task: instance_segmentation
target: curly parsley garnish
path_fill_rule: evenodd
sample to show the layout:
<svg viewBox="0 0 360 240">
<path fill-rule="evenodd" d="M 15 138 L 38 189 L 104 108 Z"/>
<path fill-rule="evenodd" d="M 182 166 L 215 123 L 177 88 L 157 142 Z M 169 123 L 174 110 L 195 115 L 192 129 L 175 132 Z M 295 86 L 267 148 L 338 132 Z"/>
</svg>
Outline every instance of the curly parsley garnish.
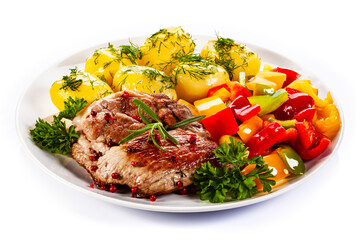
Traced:
<svg viewBox="0 0 360 240">
<path fill-rule="evenodd" d="M 64 118 L 71 120 L 75 117 L 78 112 L 86 106 L 87 102 L 83 99 L 73 98 L 69 97 L 67 101 L 64 102 L 65 109 L 58 114 L 58 116 L 53 116 L 53 121 L 51 124 L 45 121 L 40 118 L 36 121 L 35 128 L 30 131 L 30 135 L 34 142 L 40 147 L 53 153 L 60 153 L 65 155 L 71 153 L 71 146 L 74 141 L 79 138 L 79 136 L 72 125 L 67 129 L 65 121 L 60 121 Z"/>
<path fill-rule="evenodd" d="M 275 185 L 275 181 L 268 178 L 274 177 L 271 173 L 272 171 L 264 161 L 261 155 L 250 159 L 249 160 L 247 148 L 241 143 L 230 138 L 230 143 L 221 143 L 214 153 L 220 162 L 223 163 L 223 167 L 213 167 L 210 162 L 203 163 L 194 175 L 195 181 L 195 185 L 199 192 L 201 200 L 208 200 L 213 203 L 225 202 L 228 199 L 238 200 L 250 198 L 257 193 L 255 179 L 259 179 L 263 186 L 263 192 L 270 192 L 272 188 L 270 187 Z M 242 168 L 249 164 L 254 164 L 256 165 L 254 169 L 245 175 L 242 172 Z"/>
</svg>

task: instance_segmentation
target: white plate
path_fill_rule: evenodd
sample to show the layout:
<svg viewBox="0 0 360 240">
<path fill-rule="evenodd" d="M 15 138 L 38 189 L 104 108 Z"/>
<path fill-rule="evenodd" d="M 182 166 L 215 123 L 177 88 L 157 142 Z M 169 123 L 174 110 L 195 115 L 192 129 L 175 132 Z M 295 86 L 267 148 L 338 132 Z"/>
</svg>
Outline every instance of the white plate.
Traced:
<svg viewBox="0 0 360 240">
<path fill-rule="evenodd" d="M 83 168 L 79 166 L 73 159 L 66 157 L 49 153 L 38 148 L 31 140 L 29 133 L 29 129 L 39 117 L 43 118 L 58 112 L 50 100 L 49 90 L 53 82 L 61 78 L 69 73 L 69 68 L 76 66 L 83 70 L 85 59 L 97 49 L 101 47 L 107 47 L 107 42 L 105 44 L 84 50 L 69 57 L 49 68 L 34 80 L 26 90 L 19 101 L 16 113 L 16 123 L 19 136 L 26 150 L 33 160 L 44 170 L 52 176 L 69 186 L 75 189 L 94 197 L 119 205 L 134 208 L 146 210 L 166 212 L 202 212 L 228 209 L 240 207 L 260 202 L 280 195 L 299 185 L 311 176 L 321 167 L 325 164 L 334 153 L 340 143 L 342 137 L 343 127 L 328 149 L 319 157 L 305 163 L 307 171 L 303 176 L 291 180 L 287 183 L 273 190 L 272 193 L 259 195 L 249 199 L 218 204 L 214 204 L 204 201 L 200 201 L 197 196 L 170 194 L 161 196 L 154 202 L 140 198 L 131 198 L 131 193 L 112 193 L 95 188 L 90 188 L 92 181 L 90 177 Z M 301 73 L 304 78 L 312 80 L 312 83 L 318 88 L 321 95 L 325 95 L 328 91 L 325 84 L 307 69 L 303 69 L 300 65 L 293 62 L 285 57 L 263 48 L 248 43 L 244 43 L 258 54 L 262 58 L 262 62 L 270 63 L 276 66 L 288 67 Z M 209 36 L 195 36 L 197 47 L 197 53 L 207 41 L 214 38 Z M 137 37 L 130 40 L 134 43 L 140 45 L 144 42 L 145 37 Z M 111 43 L 115 45 L 128 44 L 128 39 L 116 41 Z M 343 120 L 343 115 L 339 105 L 337 104 Z"/>
</svg>

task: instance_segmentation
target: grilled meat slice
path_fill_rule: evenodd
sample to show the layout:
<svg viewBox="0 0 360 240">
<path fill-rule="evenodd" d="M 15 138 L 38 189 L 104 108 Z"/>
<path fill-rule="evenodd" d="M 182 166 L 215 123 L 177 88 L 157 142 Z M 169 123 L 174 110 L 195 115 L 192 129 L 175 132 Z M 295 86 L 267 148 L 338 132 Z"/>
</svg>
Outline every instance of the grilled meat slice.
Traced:
<svg viewBox="0 0 360 240">
<path fill-rule="evenodd" d="M 172 125 L 175 123 L 194 116 L 188 107 L 173 100 L 164 94 L 149 94 L 137 91 L 128 91 L 126 92 L 118 92 L 108 96 L 93 103 L 77 117 L 73 121 L 76 131 L 80 132 L 85 135 L 87 139 L 105 143 L 118 142 L 131 133 L 127 130 L 136 130 L 145 127 L 138 115 L 138 107 L 131 101 L 136 98 L 139 99 L 149 106 L 158 116 L 161 121 L 168 125 Z M 183 129 L 191 131 L 207 138 L 210 138 L 209 134 L 205 131 L 200 123 L 195 122 L 183 127 Z M 148 118 L 150 121 L 154 121 L 152 119 Z"/>
<path fill-rule="evenodd" d="M 91 142 L 82 135 L 77 143 L 73 145 L 73 157 L 77 160 L 79 164 L 86 168 L 97 185 L 113 185 L 120 184 L 138 188 L 137 193 L 141 196 L 145 196 L 155 194 L 163 194 L 172 192 L 181 189 L 176 183 L 181 180 L 183 187 L 193 184 L 193 175 L 197 169 L 202 163 L 215 160 L 213 152 L 217 146 L 215 142 L 199 136 L 193 141 L 194 133 L 182 129 L 178 129 L 168 132 L 182 144 L 176 146 L 174 143 L 160 139 L 158 144 L 167 151 L 160 150 L 152 143 L 147 140 L 148 136 L 148 132 L 145 133 L 120 146 L 113 146 L 95 161 L 91 161 L 91 156 L 98 154 L 90 150 Z"/>
<path fill-rule="evenodd" d="M 138 194 L 142 196 L 157 194 L 169 193 L 180 188 L 175 183 L 180 180 L 185 187 L 193 183 L 193 175 L 196 170 L 203 162 L 214 160 L 213 151 L 217 145 L 211 139 L 200 123 L 194 122 L 183 127 L 169 132 L 174 137 L 182 144 L 178 146 L 171 142 L 161 139 L 159 143 L 166 151 L 162 151 L 148 141 L 148 132 L 120 146 L 116 144 L 131 133 L 127 130 L 136 130 L 145 126 L 138 114 L 138 107 L 131 101 L 135 98 L 139 99 L 149 106 L 157 115 L 162 122 L 170 126 L 182 120 L 193 117 L 192 113 L 188 107 L 173 100 L 163 94 L 148 94 L 136 91 L 128 91 L 115 93 L 93 103 L 73 120 L 73 124 L 80 136 L 77 143 L 73 145 L 72 153 L 75 160 L 88 171 L 98 186 L 120 184 L 138 188 Z M 196 135 L 196 142 L 192 141 Z"/>
</svg>

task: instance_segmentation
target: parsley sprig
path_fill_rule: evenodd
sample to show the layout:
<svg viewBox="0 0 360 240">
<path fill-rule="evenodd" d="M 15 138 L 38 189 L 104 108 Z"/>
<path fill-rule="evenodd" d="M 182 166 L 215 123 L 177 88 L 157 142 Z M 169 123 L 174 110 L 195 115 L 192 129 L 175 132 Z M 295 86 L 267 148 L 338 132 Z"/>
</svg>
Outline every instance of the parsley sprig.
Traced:
<svg viewBox="0 0 360 240">
<path fill-rule="evenodd" d="M 167 151 L 161 147 L 157 142 L 155 138 L 155 130 L 157 130 L 162 138 L 166 141 L 166 137 L 172 142 L 177 145 L 179 145 L 179 143 L 173 136 L 168 133 L 168 130 L 172 130 L 202 119 L 206 116 L 202 115 L 195 117 L 189 118 L 179 122 L 171 126 L 164 126 L 164 125 L 153 110 L 143 102 L 138 99 L 133 99 L 133 103 L 138 106 L 138 113 L 140 118 L 146 125 L 142 128 L 138 130 L 127 130 L 132 133 L 121 140 L 119 144 L 125 143 L 148 131 L 149 131 L 148 142 L 151 139 L 155 146 L 161 150 Z M 141 110 L 151 118 L 155 122 L 151 122 L 142 114 Z"/>
<path fill-rule="evenodd" d="M 195 185 L 199 192 L 201 200 L 208 200 L 213 203 L 223 202 L 230 198 L 234 200 L 238 200 L 250 198 L 257 193 L 255 179 L 259 179 L 263 186 L 263 192 L 270 192 L 272 188 L 270 187 L 275 185 L 275 181 L 268 178 L 274 177 L 271 173 L 272 171 L 264 161 L 261 155 L 250 159 L 249 160 L 247 148 L 241 143 L 230 138 L 230 143 L 221 143 L 214 153 L 220 162 L 223 163 L 223 167 L 213 167 L 210 162 L 203 163 L 194 175 L 195 181 Z M 249 164 L 254 164 L 256 165 L 254 169 L 245 175 L 242 172 L 242 168 Z"/>
<path fill-rule="evenodd" d="M 53 116 L 53 121 L 51 124 L 45 121 L 40 118 L 36 121 L 35 128 L 30 131 L 30 135 L 34 142 L 40 147 L 53 153 L 60 153 L 65 155 L 71 153 L 71 146 L 74 141 L 80 137 L 75 130 L 74 126 L 72 125 L 67 129 L 65 121 L 60 121 L 64 118 L 71 120 L 75 117 L 78 112 L 86 106 L 87 102 L 83 99 L 73 98 L 69 97 L 67 101 L 64 102 L 65 109 L 58 114 L 57 116 Z"/>
<path fill-rule="evenodd" d="M 59 119 L 65 118 L 66 119 L 73 120 L 73 119 L 81 109 L 82 109 L 87 105 L 87 101 L 82 98 L 80 99 L 76 97 L 74 99 L 71 97 L 69 97 L 64 103 L 64 110 L 59 113 L 58 116 Z"/>
</svg>

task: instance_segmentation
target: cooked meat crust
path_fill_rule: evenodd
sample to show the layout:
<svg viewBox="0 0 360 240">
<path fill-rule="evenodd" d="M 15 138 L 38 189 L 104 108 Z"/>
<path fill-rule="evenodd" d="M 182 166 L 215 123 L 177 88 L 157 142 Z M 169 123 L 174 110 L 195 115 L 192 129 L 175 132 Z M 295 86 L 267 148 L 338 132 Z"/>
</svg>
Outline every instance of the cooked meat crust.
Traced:
<svg viewBox="0 0 360 240">
<path fill-rule="evenodd" d="M 127 130 L 136 130 L 145 126 L 138 115 L 138 107 L 132 103 L 133 98 L 137 98 L 146 103 L 158 116 L 161 121 L 167 125 L 172 125 L 179 121 L 192 117 L 192 112 L 184 105 L 180 104 L 163 94 L 148 94 L 136 91 L 117 92 L 93 103 L 78 116 L 74 119 L 73 123 L 80 136 L 77 142 L 73 145 L 72 152 L 73 158 L 88 171 L 95 183 L 99 186 L 106 186 L 119 184 L 138 188 L 137 194 L 141 196 L 169 193 L 182 188 L 175 184 L 181 180 L 183 187 L 193 184 L 193 175 L 201 163 L 214 160 L 213 152 L 217 146 L 211 139 L 200 123 L 196 122 L 179 129 L 168 132 L 179 141 L 180 145 L 161 139 L 157 143 L 167 151 L 159 150 L 152 142 L 148 142 L 148 131 L 143 134 L 120 146 L 116 143 L 131 133 Z"/>
<path fill-rule="evenodd" d="M 189 142 L 190 137 L 193 133 L 185 130 L 178 129 L 168 132 L 182 144 L 176 145 L 169 141 L 160 140 L 158 144 L 168 151 L 163 151 L 159 149 L 153 144 L 147 141 L 148 133 L 145 133 L 134 139 L 120 146 L 111 147 L 105 154 L 99 157 L 97 161 L 90 161 L 89 157 L 95 154 L 88 150 L 91 143 L 82 136 L 79 140 L 73 147 L 73 157 L 77 160 L 79 164 L 87 169 L 97 185 L 109 185 L 120 184 L 138 188 L 137 193 L 143 196 L 155 194 L 160 194 L 169 193 L 180 189 L 176 183 L 180 180 L 185 188 L 193 183 L 193 175 L 198 167 L 204 162 L 214 160 L 213 150 L 217 147 L 214 142 L 199 136 L 194 144 Z M 116 173 L 117 178 L 113 179 L 113 173 Z M 91 168 L 95 165 L 97 169 Z"/>
</svg>

